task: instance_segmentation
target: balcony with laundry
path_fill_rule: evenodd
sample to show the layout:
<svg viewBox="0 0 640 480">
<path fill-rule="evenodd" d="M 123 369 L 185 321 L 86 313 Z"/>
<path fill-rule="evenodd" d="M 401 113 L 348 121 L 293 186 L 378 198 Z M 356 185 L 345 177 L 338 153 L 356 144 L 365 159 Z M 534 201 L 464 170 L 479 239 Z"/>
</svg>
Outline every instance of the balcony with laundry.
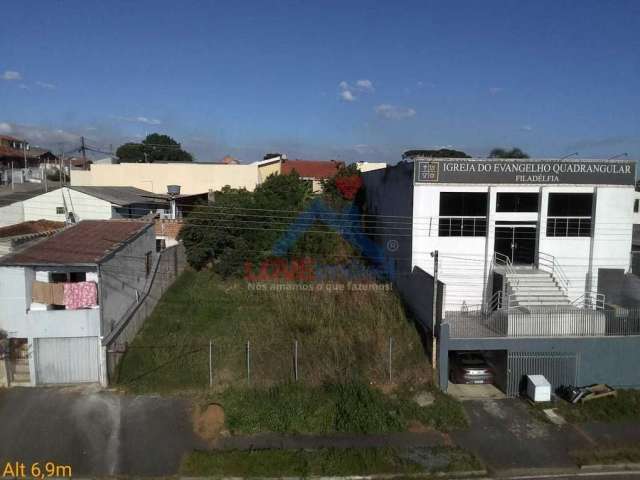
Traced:
<svg viewBox="0 0 640 480">
<path fill-rule="evenodd" d="M 30 304 L 27 311 L 26 320 L 29 325 L 29 331 L 42 335 L 79 336 L 89 336 L 98 335 L 100 331 L 100 307 L 98 297 L 98 277 L 97 270 L 89 271 L 52 271 L 34 270 L 32 276 L 33 280 L 30 285 Z"/>
</svg>

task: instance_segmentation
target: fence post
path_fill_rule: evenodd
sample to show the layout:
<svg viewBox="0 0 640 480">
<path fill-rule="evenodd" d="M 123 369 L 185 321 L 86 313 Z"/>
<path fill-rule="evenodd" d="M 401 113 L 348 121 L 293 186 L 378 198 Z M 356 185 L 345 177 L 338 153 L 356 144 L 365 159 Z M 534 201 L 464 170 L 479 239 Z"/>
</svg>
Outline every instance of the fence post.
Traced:
<svg viewBox="0 0 640 480">
<path fill-rule="evenodd" d="M 212 341 L 210 338 L 209 345 L 209 383 L 210 389 L 213 385 L 213 372 L 212 365 Z"/>
<path fill-rule="evenodd" d="M 250 384 L 251 379 L 250 364 L 250 341 L 248 340 L 246 344 L 246 358 L 247 378 L 247 384 Z"/>
<path fill-rule="evenodd" d="M 393 341 L 393 337 L 389 337 L 389 341 L 388 360 L 388 377 L 389 383 L 392 383 L 392 357 Z"/>
<path fill-rule="evenodd" d="M 298 342 L 296 339 L 294 342 L 294 378 L 296 382 L 297 382 L 299 378 L 298 373 Z"/>
</svg>

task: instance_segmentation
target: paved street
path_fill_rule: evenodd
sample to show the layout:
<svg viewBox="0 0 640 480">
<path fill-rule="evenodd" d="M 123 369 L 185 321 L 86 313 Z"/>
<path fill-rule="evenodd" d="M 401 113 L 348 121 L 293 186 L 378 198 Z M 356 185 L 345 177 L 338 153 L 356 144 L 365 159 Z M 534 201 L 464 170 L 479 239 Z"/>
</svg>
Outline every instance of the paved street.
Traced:
<svg viewBox="0 0 640 480">
<path fill-rule="evenodd" d="M 182 399 L 170 397 L 140 396 L 125 396 L 83 388 L 15 388 L 0 391 L 0 462 L 17 461 L 26 463 L 51 461 L 72 466 L 74 475 L 167 475 L 176 473 L 183 454 L 201 445 L 192 432 L 188 403 Z"/>
</svg>

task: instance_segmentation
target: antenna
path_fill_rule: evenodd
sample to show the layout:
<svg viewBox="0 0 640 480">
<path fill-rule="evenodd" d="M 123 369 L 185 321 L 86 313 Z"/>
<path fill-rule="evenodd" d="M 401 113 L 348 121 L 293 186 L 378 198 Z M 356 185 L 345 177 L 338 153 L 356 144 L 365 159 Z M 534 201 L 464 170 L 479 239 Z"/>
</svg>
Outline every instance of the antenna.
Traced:
<svg viewBox="0 0 640 480">
<path fill-rule="evenodd" d="M 566 155 L 560 158 L 559 160 L 562 160 L 575 155 L 577 156 L 580 153 L 576 152 L 573 152 L 573 153 Z"/>
<path fill-rule="evenodd" d="M 623 153 L 607 158 L 607 160 L 611 160 L 619 158 L 624 156 L 625 157 L 629 156 L 627 152 L 623 152 Z"/>
</svg>

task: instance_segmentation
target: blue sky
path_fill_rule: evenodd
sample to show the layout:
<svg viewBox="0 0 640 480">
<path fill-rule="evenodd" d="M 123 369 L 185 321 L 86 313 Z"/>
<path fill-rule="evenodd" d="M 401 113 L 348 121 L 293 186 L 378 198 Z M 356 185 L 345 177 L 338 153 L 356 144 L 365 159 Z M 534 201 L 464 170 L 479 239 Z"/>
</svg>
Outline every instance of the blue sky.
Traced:
<svg viewBox="0 0 640 480">
<path fill-rule="evenodd" d="M 452 146 L 483 157 L 492 146 L 518 146 L 538 157 L 557 157 L 576 151 L 583 157 L 605 158 L 627 151 L 632 159 L 640 156 L 640 1 L 442 1 L 200 1 L 25 1 L 5 5 L 7 19 L 0 31 L 0 133 L 28 136 L 32 143 L 68 149 L 84 134 L 92 144 L 106 147 L 156 131 L 172 135 L 203 161 L 218 160 L 229 153 L 247 162 L 257 160 L 266 152 L 280 151 L 299 158 L 387 161 L 394 164 L 406 148 Z"/>
</svg>

